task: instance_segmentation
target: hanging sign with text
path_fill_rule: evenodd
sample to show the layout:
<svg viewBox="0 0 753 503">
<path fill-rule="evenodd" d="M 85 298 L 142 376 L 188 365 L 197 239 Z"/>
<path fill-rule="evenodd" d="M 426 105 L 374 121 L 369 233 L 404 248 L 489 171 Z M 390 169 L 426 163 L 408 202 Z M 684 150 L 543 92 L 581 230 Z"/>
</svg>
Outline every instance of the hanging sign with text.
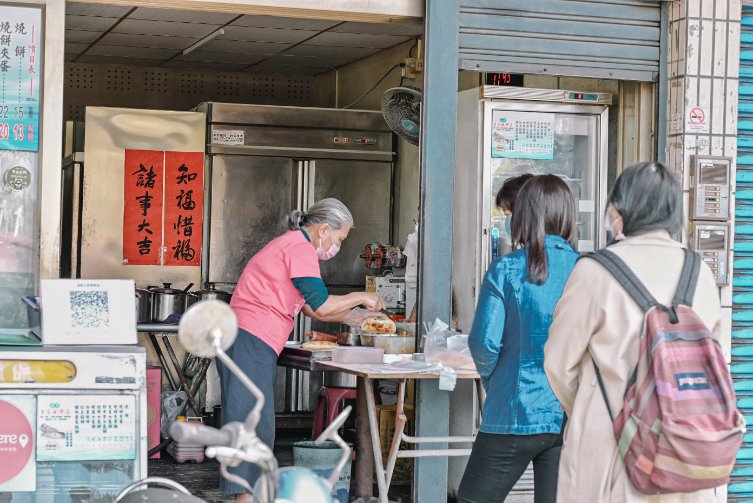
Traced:
<svg viewBox="0 0 753 503">
<path fill-rule="evenodd" d="M 42 9 L 37 7 L 21 7 L 0 5 L 0 150 L 38 151 L 39 146 L 40 86 L 43 29 L 42 20 Z"/>
<path fill-rule="evenodd" d="M 162 243 L 164 164 L 164 152 L 145 150 L 125 150 L 124 216 L 123 223 L 123 259 L 130 265 L 160 265 L 160 247 Z"/>
<path fill-rule="evenodd" d="M 166 173 L 165 190 L 164 246 L 166 247 L 164 265 L 199 265 L 201 253 L 203 213 L 203 152 L 165 152 Z"/>
<path fill-rule="evenodd" d="M 129 265 L 172 265 L 193 266 L 200 265 L 203 222 L 203 188 L 204 154 L 200 152 L 177 152 L 125 150 L 124 218 L 123 239 L 123 263 Z"/>
</svg>

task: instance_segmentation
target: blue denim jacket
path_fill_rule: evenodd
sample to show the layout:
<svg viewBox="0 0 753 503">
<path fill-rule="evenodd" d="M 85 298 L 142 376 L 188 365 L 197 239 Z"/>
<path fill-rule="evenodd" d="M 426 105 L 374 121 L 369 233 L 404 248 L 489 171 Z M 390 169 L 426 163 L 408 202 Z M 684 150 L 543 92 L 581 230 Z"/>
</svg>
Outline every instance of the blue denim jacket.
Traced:
<svg viewBox="0 0 753 503">
<path fill-rule="evenodd" d="M 543 351 L 555 307 L 578 257 L 567 241 L 558 236 L 546 235 L 545 242 L 549 277 L 543 285 L 535 285 L 527 280 L 527 262 L 525 250 L 517 250 L 494 261 L 487 272 L 480 294 L 469 341 L 470 349 L 487 394 L 483 409 L 481 432 L 500 434 L 522 434 L 559 433 L 562 425 L 563 415 L 558 402 L 550 387 L 543 368 L 544 355 Z"/>
</svg>

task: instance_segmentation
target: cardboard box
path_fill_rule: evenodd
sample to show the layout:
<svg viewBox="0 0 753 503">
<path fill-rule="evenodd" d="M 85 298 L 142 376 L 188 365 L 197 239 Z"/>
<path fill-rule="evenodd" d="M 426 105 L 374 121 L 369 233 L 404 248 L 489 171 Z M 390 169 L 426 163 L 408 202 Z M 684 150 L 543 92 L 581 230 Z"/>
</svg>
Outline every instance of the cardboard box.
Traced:
<svg viewBox="0 0 753 503">
<path fill-rule="evenodd" d="M 161 383 L 162 379 L 161 372 L 161 368 L 156 366 L 147 366 L 146 373 L 147 403 L 147 449 L 150 450 L 160 444 L 161 404 Z M 158 452 L 150 457 L 150 459 L 160 459 L 160 453 Z"/>
<path fill-rule="evenodd" d="M 386 469 L 388 456 L 395 430 L 395 421 L 396 405 L 377 405 L 377 415 L 379 427 L 379 432 L 383 461 Z M 413 476 L 413 458 L 398 458 L 395 465 L 391 485 L 407 485 L 411 483 Z M 408 420 L 403 431 L 409 435 L 413 435 L 413 406 L 405 404 L 404 409 L 405 414 Z M 410 449 L 415 448 L 408 444 L 401 442 L 401 449 Z"/>
<path fill-rule="evenodd" d="M 135 285 L 133 280 L 61 279 L 42 279 L 40 288 L 42 327 L 42 340 L 45 345 L 106 345 L 137 344 L 135 304 Z"/>
</svg>

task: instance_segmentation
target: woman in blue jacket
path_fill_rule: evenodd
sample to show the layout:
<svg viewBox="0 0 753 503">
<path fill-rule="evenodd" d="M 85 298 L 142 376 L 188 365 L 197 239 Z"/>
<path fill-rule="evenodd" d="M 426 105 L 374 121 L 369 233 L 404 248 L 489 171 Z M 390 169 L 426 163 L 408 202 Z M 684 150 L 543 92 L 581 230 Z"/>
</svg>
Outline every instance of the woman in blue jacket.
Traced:
<svg viewBox="0 0 753 503">
<path fill-rule="evenodd" d="M 563 412 L 549 385 L 543 367 L 543 351 L 555 307 L 578 257 L 572 246 L 576 236 L 575 200 L 567 185 L 556 175 L 540 175 L 527 180 L 516 198 L 511 227 L 513 244 L 519 249 L 493 262 L 487 272 L 480 294 L 469 341 L 471 352 L 487 394 L 483 409 L 482 423 L 458 492 L 458 502 L 481 503 L 502 502 L 532 460 L 534 467 L 535 503 L 555 502 L 559 459 L 562 442 Z"/>
</svg>

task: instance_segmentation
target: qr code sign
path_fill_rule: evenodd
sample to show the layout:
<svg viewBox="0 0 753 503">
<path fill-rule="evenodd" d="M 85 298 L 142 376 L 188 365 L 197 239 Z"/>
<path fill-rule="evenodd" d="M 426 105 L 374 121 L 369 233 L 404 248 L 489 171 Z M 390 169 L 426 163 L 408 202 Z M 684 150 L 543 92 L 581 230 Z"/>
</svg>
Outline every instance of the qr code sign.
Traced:
<svg viewBox="0 0 753 503">
<path fill-rule="evenodd" d="M 107 291 L 70 291 L 71 317 L 71 322 L 73 327 L 80 328 L 90 328 L 109 327 L 109 301 Z"/>
</svg>

